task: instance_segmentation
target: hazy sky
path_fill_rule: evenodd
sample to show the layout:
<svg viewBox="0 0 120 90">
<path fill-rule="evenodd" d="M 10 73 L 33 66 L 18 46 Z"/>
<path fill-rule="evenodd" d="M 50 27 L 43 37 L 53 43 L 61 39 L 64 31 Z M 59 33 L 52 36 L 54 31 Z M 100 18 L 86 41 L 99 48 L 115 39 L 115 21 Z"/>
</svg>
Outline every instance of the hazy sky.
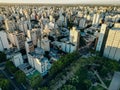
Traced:
<svg viewBox="0 0 120 90">
<path fill-rule="evenodd" d="M 78 3 L 83 4 L 83 3 L 86 4 L 115 4 L 120 5 L 120 0 L 0 0 L 0 3 L 48 3 L 55 4 L 53 3 L 62 4 L 71 4 L 75 3 L 76 4 L 80 4 Z"/>
</svg>

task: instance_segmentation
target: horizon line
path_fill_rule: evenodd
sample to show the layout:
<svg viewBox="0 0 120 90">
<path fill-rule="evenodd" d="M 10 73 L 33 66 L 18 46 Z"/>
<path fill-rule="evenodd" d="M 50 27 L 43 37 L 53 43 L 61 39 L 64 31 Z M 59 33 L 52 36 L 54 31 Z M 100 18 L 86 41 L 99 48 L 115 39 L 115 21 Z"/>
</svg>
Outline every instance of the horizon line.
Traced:
<svg viewBox="0 0 120 90">
<path fill-rule="evenodd" d="M 95 3 L 97 4 L 93 3 L 94 4 L 90 3 L 23 3 L 25 2 L 21 3 L 16 3 L 12 2 L 14 3 L 7 2 L 9 3 L 5 2 L 0 2 L 0 6 L 1 4 L 5 4 L 9 5 L 7 4 L 15 5 L 13 4 L 22 5 L 29 5 L 27 4 L 32 5 L 101 5 L 105 6 L 109 5 L 114 6 L 119 6 L 120 4 L 101 4 Z"/>
</svg>

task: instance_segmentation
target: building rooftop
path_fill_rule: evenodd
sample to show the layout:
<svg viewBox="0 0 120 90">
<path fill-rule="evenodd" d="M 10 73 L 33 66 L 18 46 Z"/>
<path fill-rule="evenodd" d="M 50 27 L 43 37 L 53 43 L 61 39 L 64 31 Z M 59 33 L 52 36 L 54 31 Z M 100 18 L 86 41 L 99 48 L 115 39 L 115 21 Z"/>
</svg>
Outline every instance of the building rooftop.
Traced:
<svg viewBox="0 0 120 90">
<path fill-rule="evenodd" d="M 25 64 L 21 64 L 18 68 L 24 72 L 29 79 L 36 74 L 39 74 L 39 72 L 33 68 L 27 63 L 23 63 Z"/>
<path fill-rule="evenodd" d="M 47 59 L 47 58 L 43 56 L 45 52 L 44 51 L 42 48 L 36 48 L 34 52 L 29 52 L 29 54 L 35 58 L 37 58 L 37 59 L 41 61 L 39 62 L 44 62 L 49 59 Z"/>
<path fill-rule="evenodd" d="M 47 59 L 47 61 L 49 60 L 45 57 L 41 58 L 40 62 L 45 62 Z"/>
<path fill-rule="evenodd" d="M 37 48 L 35 48 L 35 53 L 40 54 L 44 54 L 45 53 L 43 49 L 39 47 Z"/>
<path fill-rule="evenodd" d="M 41 56 L 43 56 L 45 52 L 44 51 L 42 48 L 35 48 L 35 51 L 33 52 L 29 52 L 30 55 L 36 58 L 39 58 L 40 60 Z"/>
<path fill-rule="evenodd" d="M 120 28 L 116 28 L 115 27 L 111 28 L 111 30 L 120 30 Z"/>
<path fill-rule="evenodd" d="M 44 55 L 33 52 L 29 52 L 29 54 L 35 58 L 42 59 L 40 58 Z"/>
<path fill-rule="evenodd" d="M 31 74 L 30 72 L 27 76 L 29 80 L 30 79 L 35 76 L 37 75 L 41 75 L 40 74 L 37 70 L 34 70 Z"/>
</svg>

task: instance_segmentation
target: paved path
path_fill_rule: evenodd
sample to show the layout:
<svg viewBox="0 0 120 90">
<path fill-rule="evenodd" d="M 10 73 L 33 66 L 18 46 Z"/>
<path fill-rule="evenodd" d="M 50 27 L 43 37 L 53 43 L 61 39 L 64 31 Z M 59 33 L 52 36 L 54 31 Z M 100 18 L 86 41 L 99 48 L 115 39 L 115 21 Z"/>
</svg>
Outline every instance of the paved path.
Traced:
<svg viewBox="0 0 120 90">
<path fill-rule="evenodd" d="M 94 71 L 94 73 L 97 77 L 101 83 L 100 85 L 106 89 L 108 89 L 104 82 L 102 80 L 97 72 L 98 71 Z"/>
<path fill-rule="evenodd" d="M 9 77 L 6 73 L 5 71 L 1 70 L 2 74 L 3 73 L 13 86 L 14 86 L 15 90 L 19 90 L 19 89 L 15 84 Z"/>
</svg>

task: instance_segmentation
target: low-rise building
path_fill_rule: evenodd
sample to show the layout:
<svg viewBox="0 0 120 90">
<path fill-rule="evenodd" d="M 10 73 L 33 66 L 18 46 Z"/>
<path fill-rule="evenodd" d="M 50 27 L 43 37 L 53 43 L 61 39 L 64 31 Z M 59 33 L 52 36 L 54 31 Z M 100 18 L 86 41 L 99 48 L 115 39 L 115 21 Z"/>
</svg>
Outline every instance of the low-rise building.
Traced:
<svg viewBox="0 0 120 90">
<path fill-rule="evenodd" d="M 46 51 L 50 51 L 50 41 L 47 37 L 43 37 L 41 40 L 41 48 L 42 48 Z"/>
<path fill-rule="evenodd" d="M 22 64 L 24 63 L 22 56 L 23 55 L 19 52 L 16 52 L 13 54 L 12 61 L 16 67 L 17 67 Z"/>
<path fill-rule="evenodd" d="M 77 46 L 72 43 L 71 43 L 68 41 L 64 42 L 54 41 L 53 44 L 54 45 L 56 46 L 63 51 L 67 53 L 71 53 L 75 51 L 76 51 L 77 47 Z"/>
</svg>

